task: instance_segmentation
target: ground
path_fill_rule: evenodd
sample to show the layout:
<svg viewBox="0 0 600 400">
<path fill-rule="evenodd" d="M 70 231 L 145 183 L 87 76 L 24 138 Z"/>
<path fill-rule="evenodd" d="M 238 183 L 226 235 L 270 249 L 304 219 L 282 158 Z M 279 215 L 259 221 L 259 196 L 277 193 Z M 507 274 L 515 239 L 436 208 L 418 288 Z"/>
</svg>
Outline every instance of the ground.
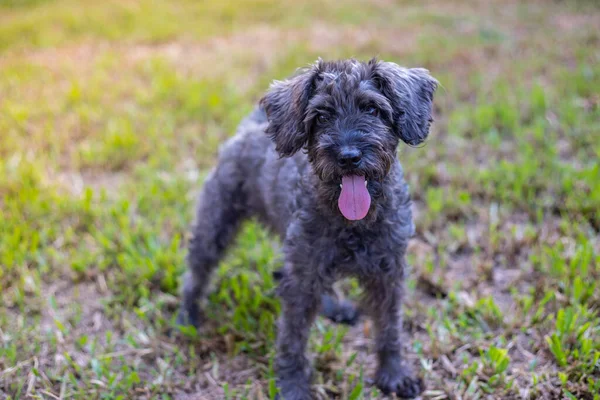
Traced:
<svg viewBox="0 0 600 400">
<path fill-rule="evenodd" d="M 425 66 L 440 80 L 433 130 L 425 146 L 399 151 L 414 198 L 417 234 L 410 246 L 405 317 L 407 355 L 427 384 L 422 399 L 600 399 L 600 6 L 594 0 L 468 0 L 234 1 L 151 0 L 1 0 L 0 9 L 0 399 L 150 399 L 270 399 L 275 393 L 272 366 L 276 316 L 279 308 L 271 272 L 281 264 L 277 239 L 249 222 L 216 275 L 207 308 L 210 320 L 200 332 L 172 330 L 194 199 L 220 142 L 229 136 L 272 79 L 281 79 L 320 57 L 378 57 L 408 66 Z M 321 399 L 374 399 L 382 396 L 371 384 L 374 365 L 371 324 L 365 319 L 351 329 L 318 320 L 311 335 L 310 353 L 315 365 L 315 395 Z M 360 293 L 356 281 L 342 282 L 339 292 L 353 299 Z"/>
</svg>

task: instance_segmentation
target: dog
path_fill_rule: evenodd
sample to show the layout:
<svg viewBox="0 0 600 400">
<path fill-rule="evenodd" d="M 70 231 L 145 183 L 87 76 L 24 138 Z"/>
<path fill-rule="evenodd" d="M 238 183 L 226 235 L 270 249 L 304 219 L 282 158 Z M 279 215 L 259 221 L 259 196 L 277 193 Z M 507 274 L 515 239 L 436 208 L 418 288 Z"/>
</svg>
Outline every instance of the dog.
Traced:
<svg viewBox="0 0 600 400">
<path fill-rule="evenodd" d="M 189 269 L 183 283 L 183 298 L 178 323 L 199 326 L 199 299 L 204 295 L 211 272 L 217 265 L 244 220 L 255 218 L 282 238 L 284 261 L 277 290 L 282 303 L 282 312 L 278 322 L 275 367 L 280 396 L 286 400 L 311 399 L 310 383 L 311 369 L 305 353 L 311 325 L 319 311 L 324 294 L 330 293 L 335 280 L 350 276 L 357 277 L 364 291 L 361 307 L 373 320 L 378 365 L 374 382 L 383 393 L 413 399 L 424 390 L 423 382 L 402 362 L 401 309 L 407 242 L 416 229 L 412 220 L 410 195 L 397 154 L 400 141 L 414 147 L 427 139 L 432 121 L 433 97 L 439 83 L 423 68 L 405 68 L 393 63 L 374 59 L 366 62 L 356 60 L 326 61 L 320 60 L 285 81 L 275 81 L 252 113 L 242 121 L 235 135 L 222 146 L 216 166 L 207 177 L 201 192 L 187 259 Z"/>
</svg>

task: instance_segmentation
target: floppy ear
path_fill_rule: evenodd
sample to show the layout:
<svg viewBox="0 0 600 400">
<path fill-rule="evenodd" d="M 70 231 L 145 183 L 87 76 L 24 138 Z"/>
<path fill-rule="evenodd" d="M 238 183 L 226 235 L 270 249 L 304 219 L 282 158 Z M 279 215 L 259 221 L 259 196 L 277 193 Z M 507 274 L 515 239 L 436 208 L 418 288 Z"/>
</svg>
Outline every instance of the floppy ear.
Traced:
<svg viewBox="0 0 600 400">
<path fill-rule="evenodd" d="M 374 70 L 374 79 L 382 92 L 388 99 L 392 105 L 394 130 L 401 140 L 410 145 L 416 145 L 422 143 L 428 135 L 432 119 L 431 115 L 434 93 L 438 85 L 438 81 L 431 77 L 428 70 L 421 68 L 407 69 L 390 62 L 378 62 Z"/>
<path fill-rule="evenodd" d="M 308 139 L 308 130 L 304 121 L 306 116 L 306 110 L 314 88 L 315 79 L 318 74 L 317 68 L 313 67 L 292 78 L 284 81 L 275 81 L 266 94 L 260 101 L 260 105 L 265 109 L 269 123 L 266 132 L 275 144 L 277 152 L 283 157 L 292 155 L 301 149 L 306 143 Z"/>
</svg>

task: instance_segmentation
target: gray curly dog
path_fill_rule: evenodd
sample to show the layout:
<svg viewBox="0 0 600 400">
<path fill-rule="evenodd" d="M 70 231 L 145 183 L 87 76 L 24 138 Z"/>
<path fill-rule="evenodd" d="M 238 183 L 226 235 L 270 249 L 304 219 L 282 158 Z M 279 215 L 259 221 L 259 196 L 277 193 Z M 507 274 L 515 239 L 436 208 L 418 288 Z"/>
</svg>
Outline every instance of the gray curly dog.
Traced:
<svg viewBox="0 0 600 400">
<path fill-rule="evenodd" d="M 253 113 L 242 121 L 235 136 L 226 142 L 220 151 L 218 163 L 205 182 L 200 198 L 188 255 L 189 271 L 184 280 L 182 308 L 178 320 L 180 324 L 200 324 L 199 300 L 204 293 L 212 271 L 218 263 L 244 220 L 254 217 L 280 236 L 283 242 L 284 265 L 280 275 L 278 294 L 283 302 L 279 324 L 275 366 L 281 397 L 286 400 L 310 400 L 310 365 L 305 353 L 311 325 L 336 280 L 349 276 L 357 277 L 365 291 L 361 307 L 373 320 L 378 361 L 375 383 L 385 393 L 394 393 L 403 398 L 414 398 L 423 391 L 423 383 L 402 363 L 401 310 L 407 242 L 414 233 L 410 195 L 396 154 L 400 140 L 412 146 L 422 143 L 429 134 L 433 97 L 438 82 L 423 68 L 408 69 L 389 62 L 348 60 L 329 62 L 319 61 L 287 80 L 274 82 Z"/>
</svg>

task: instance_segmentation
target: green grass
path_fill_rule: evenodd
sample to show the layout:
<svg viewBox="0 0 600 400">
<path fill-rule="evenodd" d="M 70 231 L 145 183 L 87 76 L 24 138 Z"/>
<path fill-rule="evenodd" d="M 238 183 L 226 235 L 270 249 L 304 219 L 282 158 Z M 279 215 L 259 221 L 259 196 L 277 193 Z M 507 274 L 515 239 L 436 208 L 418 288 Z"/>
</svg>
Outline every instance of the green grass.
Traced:
<svg viewBox="0 0 600 400">
<path fill-rule="evenodd" d="M 273 351 L 278 304 L 271 272 L 281 264 L 278 241 L 254 223 L 245 224 L 236 244 L 219 267 L 206 307 L 208 320 L 203 330 L 172 330 L 195 196 L 221 142 L 230 135 L 272 80 L 282 78 L 319 57 L 380 56 L 407 66 L 427 66 L 442 84 L 436 100 L 436 124 L 425 148 L 404 148 L 399 151 L 416 204 L 417 236 L 410 246 L 405 321 L 409 361 L 420 370 L 427 384 L 426 399 L 545 398 L 600 399 L 600 125 L 600 8 L 588 1 L 513 3 L 490 1 L 486 7 L 467 1 L 398 2 L 355 0 L 351 2 L 242 2 L 13 0 L 0 2 L 0 372 L 0 399 L 51 398 L 177 398 L 200 393 L 208 399 L 274 399 Z M 375 366 L 370 321 L 350 329 L 318 320 L 311 335 L 310 352 L 316 369 L 314 387 L 317 398 L 374 399 L 382 396 L 369 382 Z M 341 284 L 339 289 L 354 298 L 360 291 L 356 281 Z"/>
</svg>

